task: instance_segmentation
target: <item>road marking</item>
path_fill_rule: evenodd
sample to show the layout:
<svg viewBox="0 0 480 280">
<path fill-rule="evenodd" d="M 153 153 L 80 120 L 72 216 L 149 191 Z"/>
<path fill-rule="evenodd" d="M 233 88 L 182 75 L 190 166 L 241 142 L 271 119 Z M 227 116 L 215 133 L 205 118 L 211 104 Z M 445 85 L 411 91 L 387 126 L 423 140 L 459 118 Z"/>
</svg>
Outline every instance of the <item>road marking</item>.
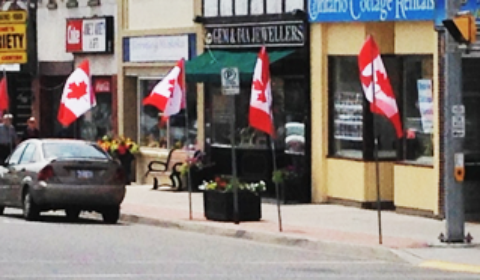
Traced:
<svg viewBox="0 0 480 280">
<path fill-rule="evenodd" d="M 459 272 L 475 273 L 480 274 L 480 266 L 464 264 L 460 263 L 456 263 L 440 261 L 430 260 L 432 261 L 427 261 L 423 262 L 419 265 L 420 267 L 437 269 L 450 271 Z"/>
</svg>

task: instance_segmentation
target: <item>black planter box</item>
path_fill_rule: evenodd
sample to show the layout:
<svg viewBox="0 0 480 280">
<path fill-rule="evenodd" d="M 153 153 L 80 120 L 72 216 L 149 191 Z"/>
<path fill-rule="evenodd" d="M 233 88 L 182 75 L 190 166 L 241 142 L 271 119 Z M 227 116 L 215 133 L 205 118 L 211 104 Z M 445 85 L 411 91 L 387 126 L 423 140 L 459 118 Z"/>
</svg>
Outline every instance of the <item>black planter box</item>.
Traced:
<svg viewBox="0 0 480 280">
<path fill-rule="evenodd" d="M 233 192 L 204 191 L 203 195 L 204 199 L 204 211 L 206 219 L 217 221 L 234 221 L 234 196 Z M 257 194 L 246 191 L 238 191 L 238 198 L 239 221 L 259 221 L 261 218 L 261 197 Z"/>
</svg>

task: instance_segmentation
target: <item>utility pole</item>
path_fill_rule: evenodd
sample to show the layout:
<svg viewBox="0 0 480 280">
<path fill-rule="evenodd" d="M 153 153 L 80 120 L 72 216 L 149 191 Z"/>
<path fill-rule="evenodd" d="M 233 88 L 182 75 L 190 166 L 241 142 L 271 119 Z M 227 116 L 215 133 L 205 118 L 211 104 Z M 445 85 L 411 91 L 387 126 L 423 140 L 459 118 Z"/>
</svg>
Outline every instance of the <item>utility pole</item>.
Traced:
<svg viewBox="0 0 480 280">
<path fill-rule="evenodd" d="M 444 63 L 444 85 L 443 112 L 443 132 L 441 136 L 443 140 L 443 185 L 445 193 L 445 201 L 446 233 L 442 241 L 448 243 L 455 243 L 464 242 L 465 220 L 463 192 L 463 186 L 462 181 L 455 177 L 456 168 L 463 168 L 463 145 L 465 133 L 465 111 L 462 98 L 462 52 L 459 47 L 459 44 L 454 39 L 449 32 L 445 31 L 445 54 L 443 59 Z M 445 0 L 445 7 L 447 19 L 455 18 L 460 10 L 461 0 Z"/>
</svg>

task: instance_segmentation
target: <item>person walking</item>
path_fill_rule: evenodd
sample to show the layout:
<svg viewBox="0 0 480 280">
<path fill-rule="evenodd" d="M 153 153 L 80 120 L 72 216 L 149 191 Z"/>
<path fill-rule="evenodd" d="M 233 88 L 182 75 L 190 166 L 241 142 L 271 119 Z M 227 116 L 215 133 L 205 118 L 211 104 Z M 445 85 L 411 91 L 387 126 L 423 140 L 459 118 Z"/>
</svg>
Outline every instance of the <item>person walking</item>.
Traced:
<svg viewBox="0 0 480 280">
<path fill-rule="evenodd" d="M 29 118 L 27 122 L 27 126 L 23 132 L 21 140 L 23 141 L 28 139 L 35 138 L 40 138 L 40 132 L 36 125 L 36 120 L 33 116 Z"/>
<path fill-rule="evenodd" d="M 16 131 L 12 123 L 13 116 L 10 114 L 5 114 L 3 117 L 3 122 L 0 126 L 0 163 L 5 162 L 6 158 L 10 155 L 13 149 L 16 145 L 17 136 L 16 135 Z"/>
</svg>

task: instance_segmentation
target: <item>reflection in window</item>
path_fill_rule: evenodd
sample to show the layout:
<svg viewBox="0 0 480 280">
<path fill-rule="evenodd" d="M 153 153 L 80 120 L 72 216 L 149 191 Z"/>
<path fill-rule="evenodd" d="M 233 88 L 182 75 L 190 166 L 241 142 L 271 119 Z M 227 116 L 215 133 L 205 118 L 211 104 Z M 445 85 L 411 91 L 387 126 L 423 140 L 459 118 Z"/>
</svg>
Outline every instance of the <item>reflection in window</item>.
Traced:
<svg viewBox="0 0 480 280">
<path fill-rule="evenodd" d="M 197 126 L 196 122 L 197 118 L 196 107 L 196 84 L 187 84 L 188 129 L 186 129 L 187 122 L 185 109 L 183 109 L 177 114 L 169 117 L 168 121 L 162 123 L 162 113 L 155 107 L 150 105 L 142 106 L 142 100 L 151 93 L 152 90 L 160 80 L 154 79 L 140 79 L 139 109 L 140 113 L 139 124 L 139 142 L 141 146 L 165 148 L 169 149 L 175 146 L 180 147 L 186 144 L 195 144 L 197 133 Z"/>
<path fill-rule="evenodd" d="M 333 95 L 331 99 L 333 103 L 333 114 L 332 127 L 333 137 L 330 144 L 330 154 L 338 156 L 352 158 L 363 158 L 363 139 L 364 123 L 363 119 L 364 111 L 364 97 L 359 79 L 358 65 L 356 57 L 332 57 L 330 60 L 331 72 L 329 76 L 331 77 L 332 91 Z"/>
</svg>

